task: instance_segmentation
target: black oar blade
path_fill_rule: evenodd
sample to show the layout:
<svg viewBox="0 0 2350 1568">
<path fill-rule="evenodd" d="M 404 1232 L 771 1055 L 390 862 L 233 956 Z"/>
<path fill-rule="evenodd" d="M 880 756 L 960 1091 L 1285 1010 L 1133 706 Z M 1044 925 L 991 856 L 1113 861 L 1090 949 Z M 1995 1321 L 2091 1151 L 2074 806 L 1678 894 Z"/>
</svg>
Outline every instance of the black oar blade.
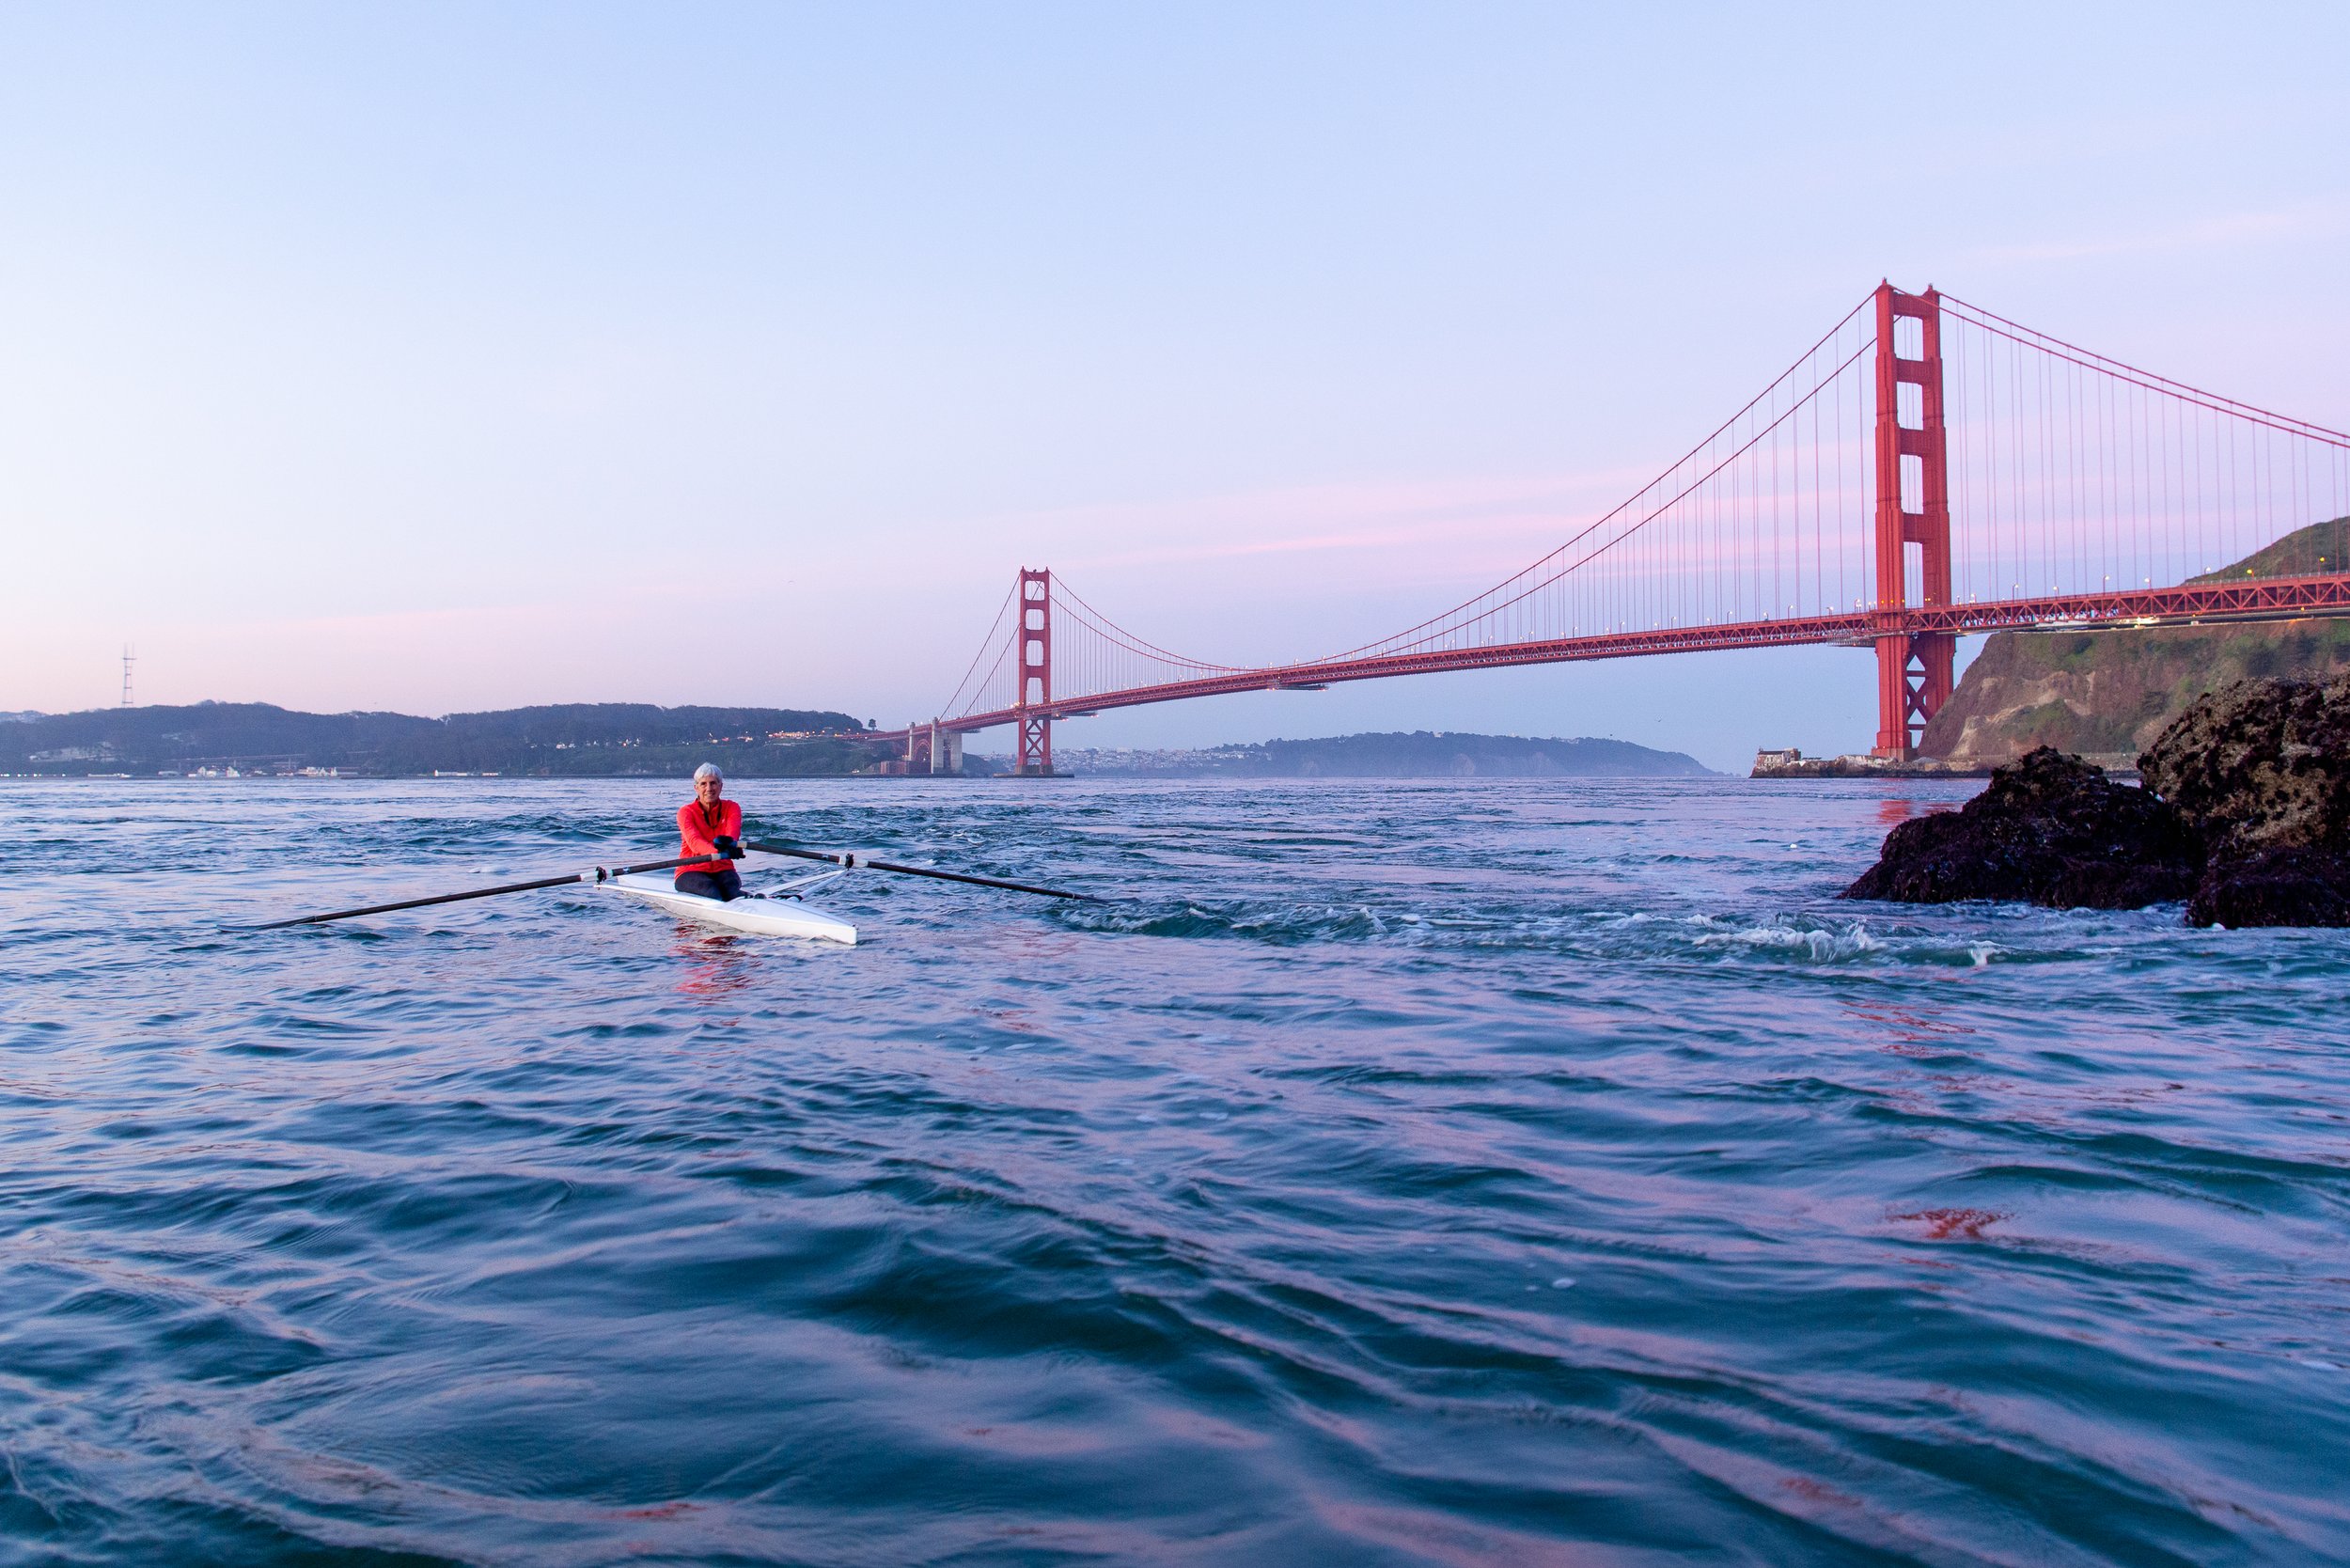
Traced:
<svg viewBox="0 0 2350 1568">
<path fill-rule="evenodd" d="M 1082 902 L 1100 902 L 1095 895 L 1011 881 L 906 865 L 866 857 L 852 852 L 819 852 L 768 840 L 745 840 L 743 847 L 760 852 L 839 865 L 849 869 L 868 869 Z"/>
<path fill-rule="evenodd" d="M 311 915 L 231 929 L 257 932 L 323 923 L 353 917 L 583 883 L 596 883 L 623 875 L 692 865 L 699 865 L 725 858 L 717 855 L 697 855 L 612 869 L 595 868 L 563 875 Z"/>
</svg>

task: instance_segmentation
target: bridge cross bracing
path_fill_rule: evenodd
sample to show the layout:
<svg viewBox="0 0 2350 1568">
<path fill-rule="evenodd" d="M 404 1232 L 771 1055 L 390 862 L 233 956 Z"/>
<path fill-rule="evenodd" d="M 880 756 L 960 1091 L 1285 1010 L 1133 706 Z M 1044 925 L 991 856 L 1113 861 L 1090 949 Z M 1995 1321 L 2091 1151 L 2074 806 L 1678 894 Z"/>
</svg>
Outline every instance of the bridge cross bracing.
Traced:
<svg viewBox="0 0 2350 1568">
<path fill-rule="evenodd" d="M 2308 525 L 2350 514 L 2350 435 L 2193 387 L 2089 351 L 1931 289 L 1910 294 L 1882 283 L 1778 378 L 1639 492 L 1597 518 L 1565 525 L 1563 542 L 1503 582 L 1413 626 L 1351 649 L 1276 666 L 1227 666 L 1175 653 L 1124 630 L 1045 569 L 1023 568 L 958 689 L 933 720 L 880 737 L 904 743 L 916 772 L 961 758 L 960 735 L 1016 726 L 1021 772 L 1050 773 L 1053 723 L 1134 705 L 1455 670 L 1734 649 L 1830 644 L 1872 650 L 1878 677 L 1877 756 L 1905 760 L 1951 692 L 1956 637 L 1993 630 L 2350 616 L 2350 562 L 2327 558 L 2284 573 L 2219 580 L 2215 572 Z"/>
</svg>

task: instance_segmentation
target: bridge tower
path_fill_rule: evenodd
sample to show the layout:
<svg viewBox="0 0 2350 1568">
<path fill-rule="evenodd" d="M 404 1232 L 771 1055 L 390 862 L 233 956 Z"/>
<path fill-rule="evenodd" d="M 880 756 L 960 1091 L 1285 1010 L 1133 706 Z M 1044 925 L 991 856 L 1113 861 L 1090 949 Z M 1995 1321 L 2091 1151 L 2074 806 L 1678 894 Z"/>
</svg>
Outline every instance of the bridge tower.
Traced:
<svg viewBox="0 0 2350 1568">
<path fill-rule="evenodd" d="M 1904 760 L 1914 755 L 1926 723 L 1948 701 L 1952 686 L 1954 638 L 1947 634 L 1912 634 L 1903 623 L 1909 605 L 1946 605 L 1950 602 L 1952 575 L 1938 291 L 1906 294 L 1888 283 L 1876 290 L 1874 511 L 1879 726 L 1873 755 Z M 1904 353 L 1900 327 L 1910 321 L 1918 324 L 1916 353 Z M 1909 568 L 1912 545 L 1918 546 L 1918 570 Z"/>
<path fill-rule="evenodd" d="M 1022 776 L 1051 776 L 1052 770 L 1050 705 L 1052 697 L 1050 570 L 1022 568 L 1019 575 L 1017 617 L 1014 629 L 1015 698 L 1019 749 L 1017 773 Z"/>
</svg>

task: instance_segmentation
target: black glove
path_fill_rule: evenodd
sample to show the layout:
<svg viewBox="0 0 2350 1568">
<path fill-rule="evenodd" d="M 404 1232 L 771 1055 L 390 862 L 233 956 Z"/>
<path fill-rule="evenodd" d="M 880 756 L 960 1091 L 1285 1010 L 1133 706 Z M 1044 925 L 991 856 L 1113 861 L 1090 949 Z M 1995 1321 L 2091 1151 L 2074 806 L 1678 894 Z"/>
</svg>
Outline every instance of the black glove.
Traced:
<svg viewBox="0 0 2350 1568">
<path fill-rule="evenodd" d="M 744 857 L 744 852 L 736 839 L 726 835 L 719 835 L 713 838 L 713 847 L 718 854 L 730 860 L 737 860 Z"/>
</svg>

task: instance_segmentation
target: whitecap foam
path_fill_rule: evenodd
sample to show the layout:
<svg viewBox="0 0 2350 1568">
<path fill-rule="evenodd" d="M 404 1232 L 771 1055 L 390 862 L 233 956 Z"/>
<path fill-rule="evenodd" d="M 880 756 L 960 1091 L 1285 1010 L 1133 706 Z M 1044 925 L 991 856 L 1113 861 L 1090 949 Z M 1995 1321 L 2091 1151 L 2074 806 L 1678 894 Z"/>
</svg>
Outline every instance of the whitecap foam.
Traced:
<svg viewBox="0 0 2350 1568">
<path fill-rule="evenodd" d="M 1777 922 L 1763 925 L 1708 931 L 1692 938 L 1692 945 L 1703 949 L 1770 949 L 1802 953 L 1815 962 L 1832 962 L 1884 951 L 1888 945 L 1858 921 L 1838 929 Z"/>
</svg>

